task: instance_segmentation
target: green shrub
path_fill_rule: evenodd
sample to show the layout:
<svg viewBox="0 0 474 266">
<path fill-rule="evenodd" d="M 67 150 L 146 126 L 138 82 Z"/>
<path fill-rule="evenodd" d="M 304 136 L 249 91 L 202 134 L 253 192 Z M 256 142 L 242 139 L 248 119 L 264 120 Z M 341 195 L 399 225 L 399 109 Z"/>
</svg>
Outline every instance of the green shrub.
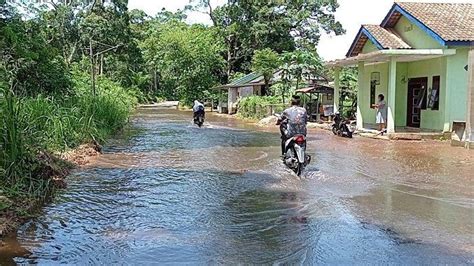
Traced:
<svg viewBox="0 0 474 266">
<path fill-rule="evenodd" d="M 264 118 L 272 113 L 277 113 L 283 111 L 285 106 L 281 104 L 281 98 L 274 96 L 250 96 L 244 98 L 239 101 L 238 108 L 238 114 L 240 117 L 252 119 L 260 119 Z"/>
</svg>

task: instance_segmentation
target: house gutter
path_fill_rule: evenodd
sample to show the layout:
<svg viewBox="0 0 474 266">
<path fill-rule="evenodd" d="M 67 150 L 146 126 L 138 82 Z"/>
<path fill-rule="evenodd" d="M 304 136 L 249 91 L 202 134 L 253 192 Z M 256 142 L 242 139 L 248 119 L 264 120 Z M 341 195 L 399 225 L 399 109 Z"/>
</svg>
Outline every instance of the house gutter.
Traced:
<svg viewBox="0 0 474 266">
<path fill-rule="evenodd" d="M 364 54 L 360 54 L 354 57 L 349 57 L 344 59 L 340 59 L 326 62 L 325 65 L 329 67 L 347 66 L 351 66 L 356 65 L 360 62 L 383 62 L 388 61 L 390 57 L 411 56 L 425 56 L 427 57 L 448 56 L 456 54 L 456 49 L 386 49 L 372 52 Z"/>
</svg>

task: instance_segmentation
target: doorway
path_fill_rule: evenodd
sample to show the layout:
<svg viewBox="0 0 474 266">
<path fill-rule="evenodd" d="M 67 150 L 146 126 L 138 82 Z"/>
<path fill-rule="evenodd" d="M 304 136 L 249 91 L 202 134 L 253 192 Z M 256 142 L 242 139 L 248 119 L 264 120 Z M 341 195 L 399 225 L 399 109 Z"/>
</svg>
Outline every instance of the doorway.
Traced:
<svg viewBox="0 0 474 266">
<path fill-rule="evenodd" d="M 426 98 L 428 77 L 423 77 L 421 78 L 414 78 L 410 79 L 408 83 L 407 112 L 407 126 L 412 127 L 419 128 L 421 123 L 421 113 L 422 109 L 426 109 Z"/>
</svg>

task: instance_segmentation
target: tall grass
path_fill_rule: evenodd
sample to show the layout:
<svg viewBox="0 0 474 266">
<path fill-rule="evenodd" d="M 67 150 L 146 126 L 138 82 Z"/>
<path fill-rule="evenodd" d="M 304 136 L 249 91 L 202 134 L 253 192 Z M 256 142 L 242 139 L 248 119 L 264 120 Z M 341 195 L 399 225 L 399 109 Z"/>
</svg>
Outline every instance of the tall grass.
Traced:
<svg viewBox="0 0 474 266">
<path fill-rule="evenodd" d="M 0 189 L 11 195 L 22 194 L 35 197 L 39 197 L 46 194 L 50 188 L 49 179 L 41 173 L 42 164 L 39 154 L 59 152 L 74 148 L 80 144 L 94 140 L 101 141 L 124 125 L 137 102 L 136 93 L 122 88 L 116 83 L 106 79 L 100 79 L 98 82 L 97 95 L 92 95 L 86 82 L 80 80 L 76 83 L 74 93 L 69 95 L 38 95 L 34 97 L 19 97 L 14 95 L 13 90 L 4 88 L 0 94 Z"/>
</svg>

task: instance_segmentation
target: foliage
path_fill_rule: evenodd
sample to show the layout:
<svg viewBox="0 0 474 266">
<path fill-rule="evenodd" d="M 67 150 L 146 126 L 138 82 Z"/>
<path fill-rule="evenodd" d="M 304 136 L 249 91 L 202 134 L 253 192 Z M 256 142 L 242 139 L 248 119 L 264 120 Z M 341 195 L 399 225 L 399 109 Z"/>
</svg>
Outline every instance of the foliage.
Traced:
<svg viewBox="0 0 474 266">
<path fill-rule="evenodd" d="M 11 195 L 25 195 L 37 198 L 43 198 L 51 192 L 50 177 L 56 172 L 49 164 L 53 161 L 48 154 L 73 148 L 82 143 L 94 140 L 103 141 L 107 136 L 120 128 L 126 123 L 134 105 L 142 94 L 139 90 L 140 84 L 135 80 L 127 80 L 122 77 L 135 77 L 126 73 L 132 73 L 135 61 L 129 59 L 134 46 L 125 28 L 128 28 L 126 5 L 117 0 L 110 6 L 96 6 L 80 1 L 66 1 L 48 9 L 38 8 L 28 9 L 28 18 L 22 17 L 7 5 L 2 5 L 0 21 L 0 190 Z M 96 56 L 92 63 L 84 59 L 89 55 L 84 47 L 90 43 L 91 38 L 101 38 L 107 42 L 121 41 L 131 45 L 123 45 L 121 49 L 102 57 Z M 97 85 L 97 95 L 92 95 L 90 72 L 92 66 L 98 74 Z M 90 26 L 85 26 L 91 18 L 103 17 Z M 97 41 L 91 49 L 102 49 Z M 100 21 L 108 24 L 99 25 Z"/>
<path fill-rule="evenodd" d="M 300 84 L 302 80 L 309 80 L 316 77 L 323 69 L 322 60 L 315 53 L 304 50 L 297 50 L 295 51 L 286 53 L 282 55 L 283 66 L 283 70 L 286 76 L 290 76 L 294 80 L 296 80 L 296 89 L 298 89 Z"/>
<path fill-rule="evenodd" d="M 199 25 L 194 25 L 190 26 L 180 21 L 172 20 L 163 24 L 158 22 L 153 23 L 148 35 L 141 46 L 143 50 L 144 56 L 148 63 L 149 67 L 158 77 L 160 86 L 158 95 L 167 98 L 173 98 L 182 100 L 184 104 L 191 104 L 193 100 L 211 96 L 205 95 L 205 91 L 209 94 L 208 90 L 219 83 L 219 77 L 222 73 L 224 65 L 224 61 L 220 54 L 223 50 L 223 45 L 215 31 L 207 27 Z"/>
<path fill-rule="evenodd" d="M 275 71 L 277 70 L 280 65 L 280 59 L 278 54 L 272 50 L 268 48 L 261 50 L 256 50 L 252 60 L 252 70 L 263 75 L 265 83 L 263 91 L 266 96 L 270 81 L 273 76 Z"/>
<path fill-rule="evenodd" d="M 196 8 L 207 12 L 225 42 L 226 51 L 224 55 L 227 63 L 226 73 L 229 78 L 233 72 L 248 72 L 251 68 L 249 63 L 255 51 L 268 48 L 280 53 L 287 51 L 292 51 L 296 48 L 314 51 L 322 32 L 340 34 L 344 33 L 341 24 L 335 20 L 334 13 L 338 7 L 337 0 L 274 1 L 228 0 L 222 7 L 212 7 L 210 0 L 193 0 Z"/>
<path fill-rule="evenodd" d="M 357 109 L 357 93 L 358 87 L 357 68 L 353 67 L 347 67 L 341 69 L 339 76 L 340 80 L 340 97 L 342 104 L 340 105 L 342 109 L 341 112 L 346 117 L 354 117 L 356 113 Z"/>
<path fill-rule="evenodd" d="M 244 118 L 255 119 L 260 119 L 264 118 L 269 115 L 271 115 L 271 111 L 276 112 L 281 112 L 286 106 L 281 104 L 278 97 L 272 96 L 250 96 L 244 98 L 239 101 L 238 115 Z"/>
</svg>

